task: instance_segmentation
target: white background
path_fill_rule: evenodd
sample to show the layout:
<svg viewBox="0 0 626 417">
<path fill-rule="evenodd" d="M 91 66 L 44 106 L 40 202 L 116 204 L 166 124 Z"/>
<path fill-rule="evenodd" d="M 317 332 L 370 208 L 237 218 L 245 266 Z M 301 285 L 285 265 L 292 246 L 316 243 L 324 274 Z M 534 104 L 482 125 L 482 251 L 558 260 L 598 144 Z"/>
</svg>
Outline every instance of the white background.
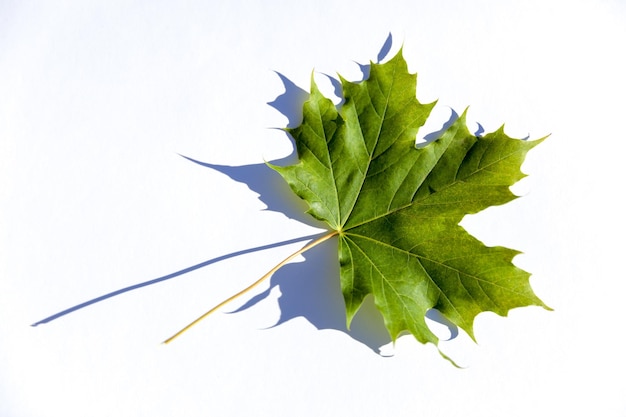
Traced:
<svg viewBox="0 0 626 417">
<path fill-rule="evenodd" d="M 624 309 L 623 182 L 626 8 L 619 0 L 441 1 L 69 1 L 47 2 L 2 0 L 0 10 L 0 417 L 93 416 L 479 416 L 626 415 Z M 523 170 L 530 175 L 514 189 L 525 197 L 464 220 L 468 229 L 489 245 L 502 245 L 523 251 L 515 263 L 532 273 L 532 288 L 555 312 L 532 307 L 512 311 L 506 319 L 486 312 L 476 319 L 477 345 L 462 334 L 440 346 L 466 369 L 455 369 L 430 346 L 421 345 L 409 335 L 375 353 L 381 342 L 380 323 L 367 308 L 352 333 L 345 332 L 338 289 L 335 247 L 331 243 L 290 264 L 252 294 L 228 306 L 170 345 L 159 343 L 190 320 L 249 283 L 306 242 L 302 241 L 212 262 L 215 258 L 321 232 L 274 174 L 260 164 L 289 156 L 293 150 L 288 135 L 277 129 L 296 122 L 303 93 L 291 86 L 275 106 L 289 117 L 268 104 L 286 91 L 277 72 L 307 91 L 312 69 L 321 86 L 333 92 L 325 74 L 359 80 L 359 65 L 376 60 L 391 36 L 390 56 L 402 46 L 411 71 L 419 73 L 417 96 L 422 102 L 440 101 L 424 134 L 437 130 L 453 109 L 459 112 L 469 105 L 469 119 L 491 132 L 504 123 L 510 136 L 551 137 L 529 154 Z M 98 302 L 35 328 L 31 324 L 84 301 L 203 263 L 202 268 Z M 207 163 L 232 166 L 242 182 L 183 158 L 179 154 Z M 263 292 L 238 313 L 225 315 Z M 448 329 L 433 324 L 443 339 Z"/>
</svg>

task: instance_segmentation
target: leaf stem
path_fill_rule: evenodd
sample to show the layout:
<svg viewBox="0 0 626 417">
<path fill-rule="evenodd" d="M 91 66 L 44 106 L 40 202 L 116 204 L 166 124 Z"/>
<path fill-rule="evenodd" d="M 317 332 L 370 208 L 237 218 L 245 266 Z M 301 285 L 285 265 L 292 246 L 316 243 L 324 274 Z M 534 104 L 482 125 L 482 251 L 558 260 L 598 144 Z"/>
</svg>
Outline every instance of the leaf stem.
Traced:
<svg viewBox="0 0 626 417">
<path fill-rule="evenodd" d="M 205 318 L 231 301 L 245 294 L 270 277 L 279 269 L 287 263 L 299 255 L 337 235 L 338 231 L 332 231 L 311 242 L 302 248 L 290 255 L 278 264 L 256 281 L 247 287 L 221 302 L 200 316 L 163 342 L 163 344 L 168 344 Z"/>
</svg>

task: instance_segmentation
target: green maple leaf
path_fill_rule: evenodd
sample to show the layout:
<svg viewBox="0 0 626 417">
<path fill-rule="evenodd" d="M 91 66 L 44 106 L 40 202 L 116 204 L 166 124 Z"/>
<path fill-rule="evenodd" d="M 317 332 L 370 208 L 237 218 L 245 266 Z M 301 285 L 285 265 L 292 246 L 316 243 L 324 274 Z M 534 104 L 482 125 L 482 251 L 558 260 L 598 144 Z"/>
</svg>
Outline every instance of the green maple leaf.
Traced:
<svg viewBox="0 0 626 417">
<path fill-rule="evenodd" d="M 428 309 L 437 309 L 452 322 L 473 336 L 473 320 L 478 313 L 489 310 L 504 316 L 512 308 L 531 305 L 545 306 L 529 286 L 529 274 L 513 265 L 510 260 L 519 252 L 501 247 L 487 247 L 458 225 L 464 216 L 517 198 L 508 188 L 523 177 L 520 167 L 527 152 L 542 141 L 515 140 L 507 136 L 502 129 L 478 138 L 467 130 L 464 113 L 435 141 L 422 148 L 416 148 L 415 141 L 418 130 L 426 121 L 434 104 L 422 104 L 415 97 L 417 75 L 409 74 L 401 52 L 385 64 L 372 64 L 369 79 L 358 83 L 341 80 L 345 100 L 339 112 L 330 100 L 322 95 L 312 80 L 310 99 L 305 103 L 302 125 L 289 131 L 296 143 L 299 163 L 285 167 L 275 167 L 296 194 L 307 202 L 312 216 L 325 222 L 338 236 L 341 287 L 345 301 L 348 325 L 367 295 L 372 294 L 393 341 L 403 331 L 410 331 L 419 341 L 437 343 L 437 339 L 427 326 L 424 318 Z"/>
<path fill-rule="evenodd" d="M 288 130 L 295 141 L 299 162 L 287 167 L 272 166 L 286 181 L 294 192 L 309 204 L 308 213 L 327 224 L 330 232 L 288 258 L 253 285 L 257 284 L 298 254 L 333 237 L 337 237 L 341 287 L 345 302 L 348 326 L 367 296 L 371 294 L 393 341 L 406 330 L 421 342 L 437 344 L 439 340 L 426 325 L 425 316 L 430 309 L 435 309 L 474 338 L 473 321 L 480 312 L 489 311 L 505 316 L 511 308 L 533 305 L 549 308 L 533 293 L 529 283 L 529 273 L 515 266 L 511 260 L 520 252 L 502 247 L 487 247 L 458 225 L 465 215 L 516 199 L 509 187 L 525 176 L 520 170 L 525 154 L 543 140 L 528 141 L 509 138 L 502 129 L 481 137 L 473 136 L 466 127 L 465 113 L 455 121 L 435 140 L 418 149 L 415 142 L 418 130 L 426 121 L 435 103 L 421 104 L 415 97 L 417 75 L 410 74 L 401 52 L 384 64 L 371 64 L 369 79 L 356 83 L 341 79 L 344 101 L 339 111 L 330 99 L 324 97 L 312 79 L 310 98 L 304 105 L 302 125 Z M 196 322 L 227 302 L 248 290 L 251 286 L 200 317 Z"/>
</svg>

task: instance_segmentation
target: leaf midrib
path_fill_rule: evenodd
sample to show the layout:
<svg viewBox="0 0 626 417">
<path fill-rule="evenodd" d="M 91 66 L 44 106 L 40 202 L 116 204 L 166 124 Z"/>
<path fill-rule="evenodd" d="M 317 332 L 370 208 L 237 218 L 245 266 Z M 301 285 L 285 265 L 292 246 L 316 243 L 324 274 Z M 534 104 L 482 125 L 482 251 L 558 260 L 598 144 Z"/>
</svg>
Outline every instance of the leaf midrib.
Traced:
<svg viewBox="0 0 626 417">
<path fill-rule="evenodd" d="M 377 265 L 357 243 L 353 240 L 348 238 L 347 235 L 344 235 L 345 238 L 350 240 L 359 251 L 368 261 L 371 265 L 378 273 L 381 278 L 394 293 L 396 297 L 401 303 L 403 307 L 402 309 L 405 323 L 411 321 L 406 319 L 406 312 L 410 312 L 409 306 L 404 302 L 404 298 L 401 295 L 378 267 Z M 374 290 L 373 279 L 370 275 L 370 288 Z M 442 292 L 440 288 L 433 282 L 440 292 Z M 386 298 L 383 293 L 383 297 L 386 301 Z M 354 236 L 360 236 L 359 234 Z"/>
<path fill-rule="evenodd" d="M 321 110 L 319 106 L 319 102 L 316 102 L 317 109 L 318 111 L 316 112 L 319 118 L 320 124 L 322 127 L 322 131 L 324 136 L 323 139 L 326 144 L 325 148 L 327 152 L 330 174 L 334 184 L 333 188 L 335 196 L 337 211 L 337 224 L 340 224 L 341 220 L 341 210 L 340 205 L 339 196 L 335 173 L 330 148 L 328 145 L 329 143 L 326 131 L 324 128 L 325 124 L 323 119 Z"/>
<path fill-rule="evenodd" d="M 368 176 L 368 173 L 372 162 L 375 158 L 372 157 L 375 152 L 380 139 L 380 136 L 389 105 L 389 101 L 393 87 L 396 82 L 397 65 L 393 65 L 392 82 L 385 97 L 385 103 L 383 113 L 380 119 L 381 120 L 379 125 L 375 143 L 369 156 L 366 169 L 360 184 L 358 192 L 346 217 L 345 220 L 341 221 L 340 228 L 342 230 L 348 220 L 350 219 Z M 357 113 L 357 116 L 359 120 L 359 126 L 361 129 L 361 135 L 364 139 L 365 135 L 363 133 L 361 119 L 361 115 Z M 375 111 L 375 107 L 372 101 L 372 98 L 368 90 L 368 97 L 372 106 Z M 380 89 L 380 84 L 377 79 L 377 84 Z"/>
<path fill-rule="evenodd" d="M 470 174 L 461 179 L 458 178 L 458 170 L 454 181 L 438 190 L 434 193 L 432 193 L 418 201 L 413 200 L 407 204 L 388 211 L 382 214 L 363 221 L 344 230 L 345 232 L 366 224 L 380 219 L 406 209 L 415 204 L 426 201 L 433 195 L 443 191 L 460 183 L 466 182 L 467 179 L 479 173 L 487 168 L 508 158 L 518 152 L 523 152 L 523 150 L 518 150 L 507 154 L 503 157 L 474 171 Z M 416 193 L 423 184 L 423 183 L 416 189 Z M 462 165 L 459 165 L 459 170 Z M 349 219 L 349 215 L 347 220 Z"/>
<path fill-rule="evenodd" d="M 526 298 L 525 294 L 512 291 L 508 288 L 497 284 L 474 275 L 445 264 L 440 261 L 435 260 L 422 255 L 417 254 L 390 244 L 356 233 L 344 233 L 344 236 L 352 236 L 361 238 L 406 254 L 419 260 L 425 260 L 436 264 L 460 274 L 465 275 L 480 282 L 497 287 L 503 290 Z M 430 276 L 427 272 L 428 277 L 439 290 L 445 295 L 445 294 L 437 284 Z M 355 243 L 353 239 L 350 239 L 359 249 L 362 253 L 362 250 L 359 245 Z M 488 297 L 494 305 L 498 305 L 489 296 Z M 427 270 L 422 265 L 425 271 Z"/>
</svg>

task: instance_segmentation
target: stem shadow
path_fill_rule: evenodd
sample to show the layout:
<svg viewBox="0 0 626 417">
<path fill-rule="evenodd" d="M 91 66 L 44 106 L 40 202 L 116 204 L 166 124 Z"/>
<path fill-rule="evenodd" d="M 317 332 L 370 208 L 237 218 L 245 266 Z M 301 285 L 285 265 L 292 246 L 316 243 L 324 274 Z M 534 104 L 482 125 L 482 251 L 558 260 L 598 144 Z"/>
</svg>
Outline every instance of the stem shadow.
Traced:
<svg viewBox="0 0 626 417">
<path fill-rule="evenodd" d="M 217 257 L 160 277 L 122 288 L 94 298 L 63 310 L 31 324 L 32 327 L 51 322 L 71 313 L 78 311 L 89 306 L 128 292 L 152 285 L 175 278 L 196 270 L 224 260 L 226 260 L 234 257 L 281 246 L 308 240 L 318 235 L 312 235 L 257 247 L 239 251 Z"/>
</svg>

